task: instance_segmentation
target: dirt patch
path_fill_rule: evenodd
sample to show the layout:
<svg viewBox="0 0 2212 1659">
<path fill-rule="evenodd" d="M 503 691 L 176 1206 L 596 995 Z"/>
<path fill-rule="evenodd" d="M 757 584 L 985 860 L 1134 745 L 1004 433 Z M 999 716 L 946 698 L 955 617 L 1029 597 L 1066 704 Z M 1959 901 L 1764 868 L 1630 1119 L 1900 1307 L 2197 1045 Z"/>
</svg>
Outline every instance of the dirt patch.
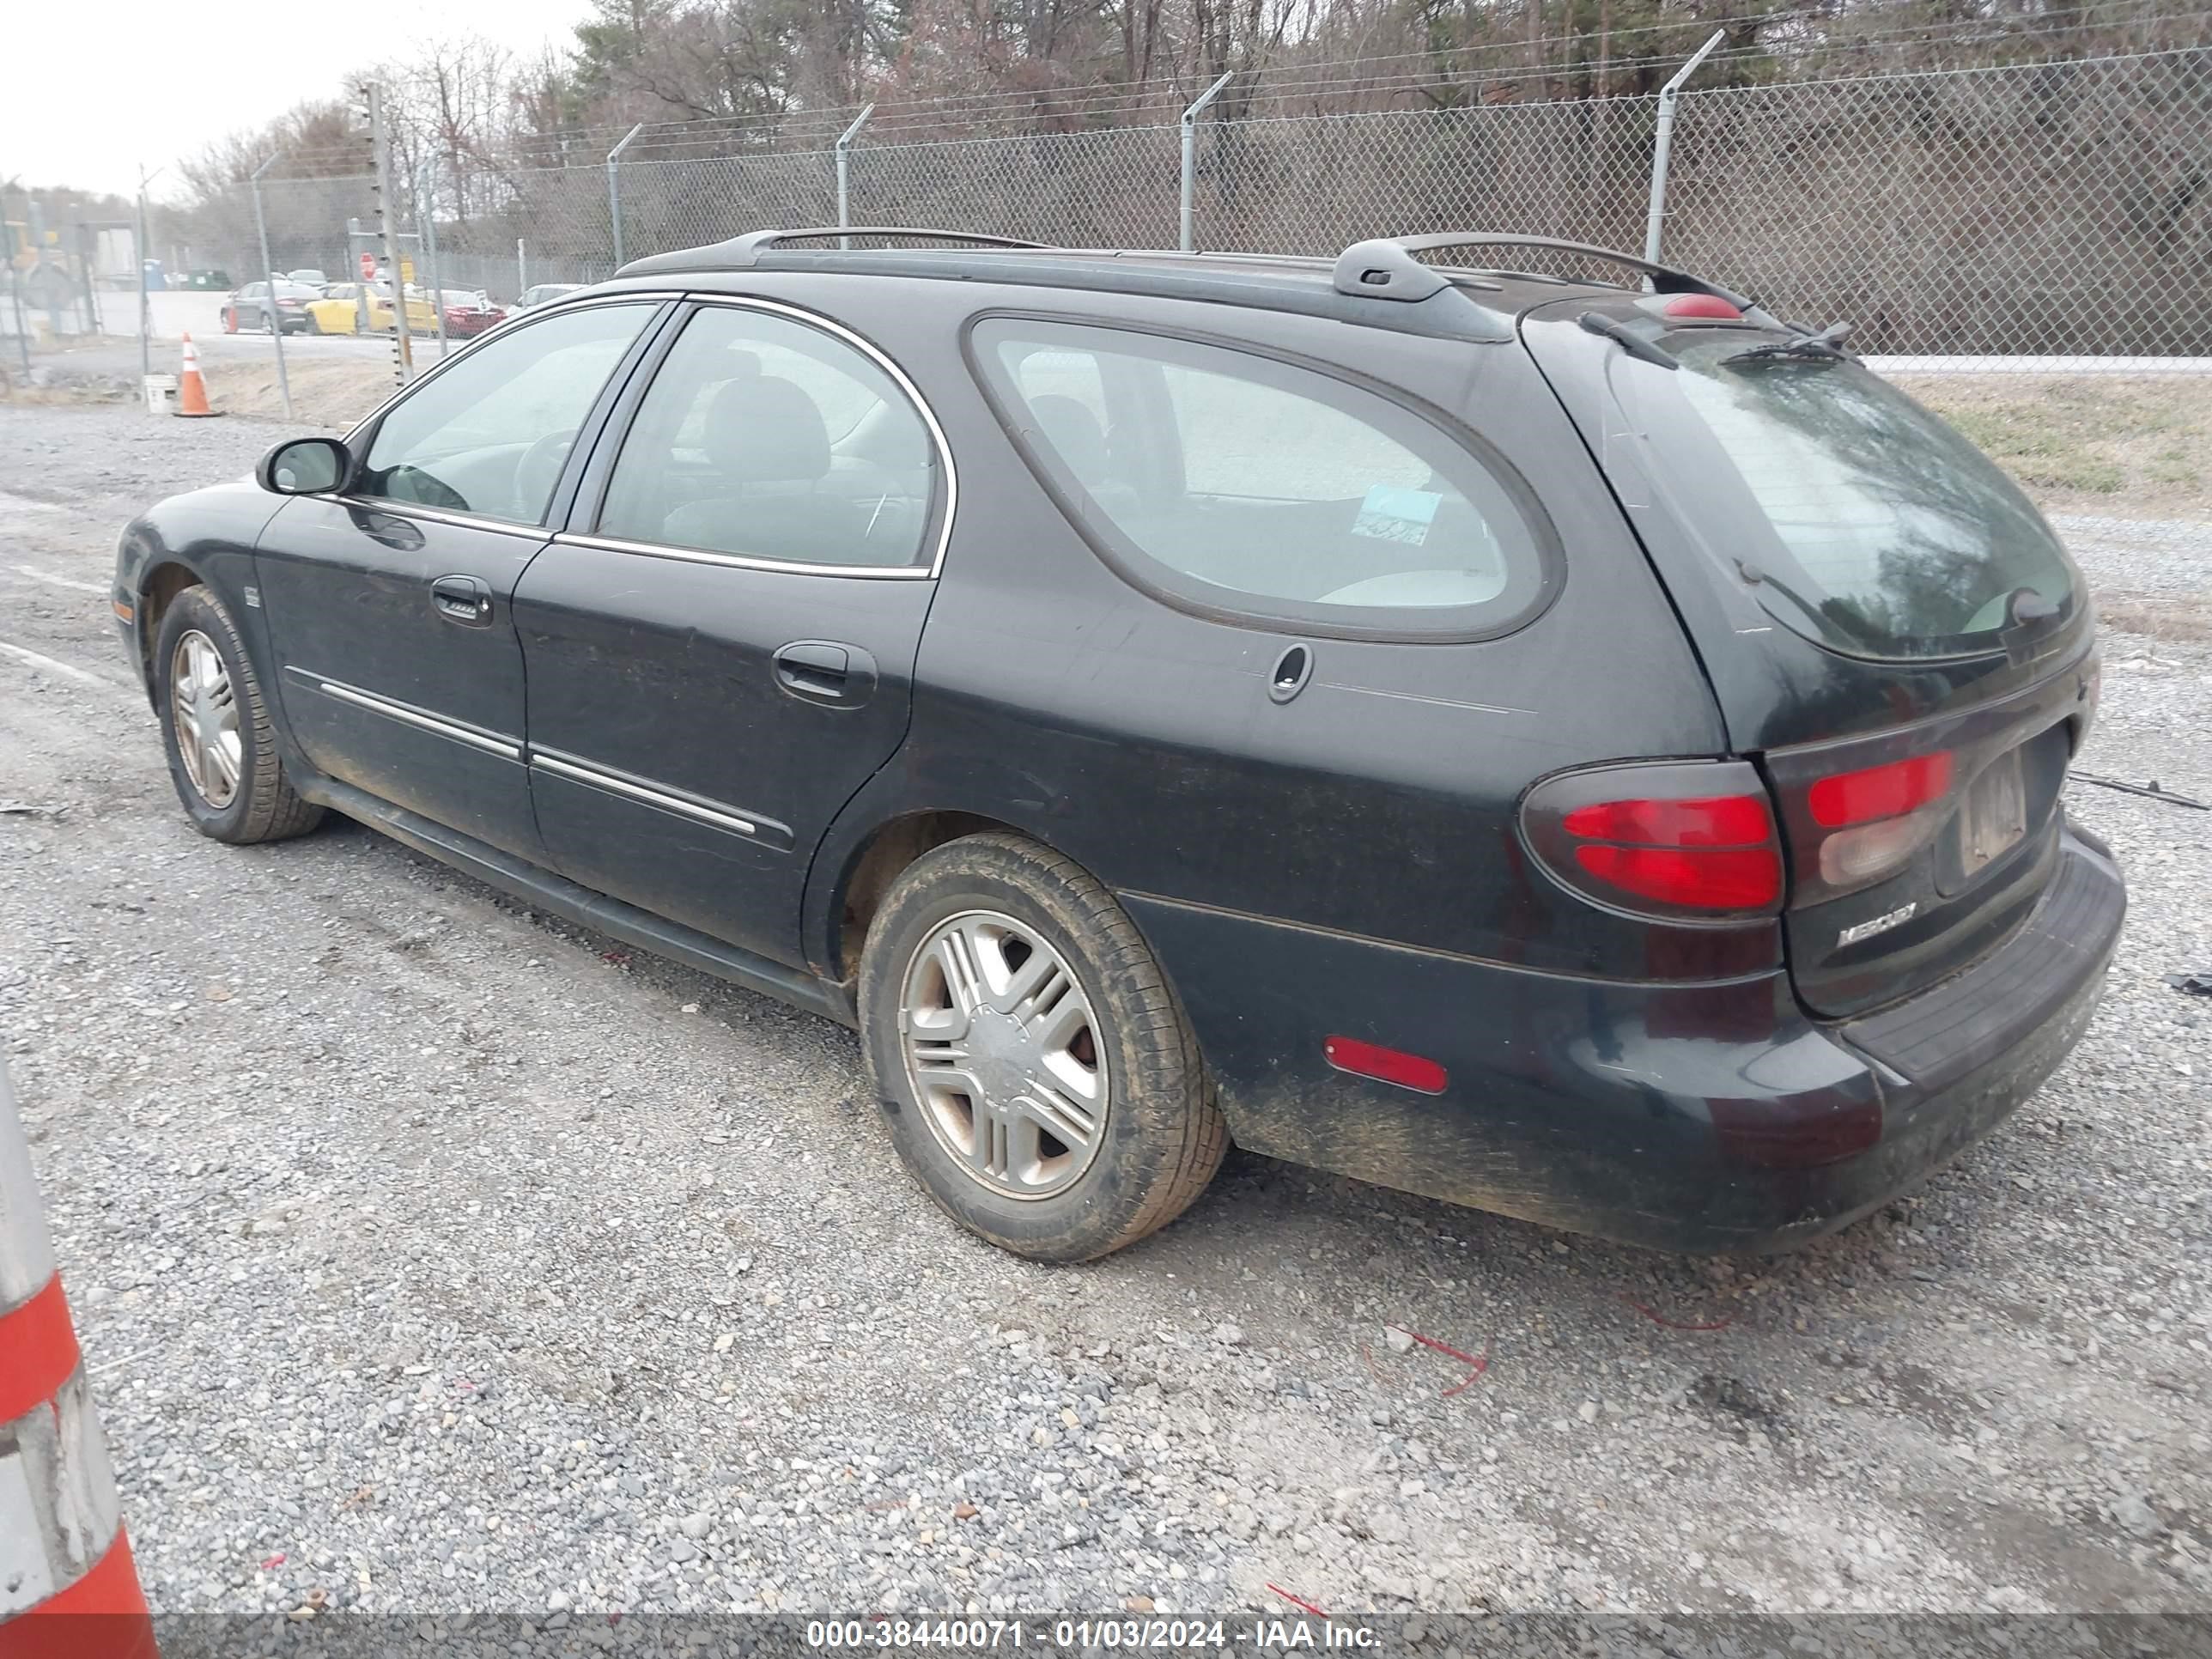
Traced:
<svg viewBox="0 0 2212 1659">
<path fill-rule="evenodd" d="M 294 410 L 292 424 L 328 429 L 346 430 L 390 396 L 396 388 L 392 370 L 386 362 L 367 359 L 310 359 L 288 363 Z M 137 402 L 140 395 L 136 376 L 70 363 L 66 355 L 58 354 L 35 365 L 30 375 L 0 368 L 0 402 L 46 405 L 76 405 Z M 283 398 L 273 359 L 267 362 L 203 362 L 203 373 L 212 405 L 221 413 L 281 422 L 287 420 Z"/>
<path fill-rule="evenodd" d="M 2046 511 L 2176 517 L 2212 516 L 2212 377 L 2006 374 L 1899 376 L 1898 384 L 1948 419 L 2009 471 Z"/>
<path fill-rule="evenodd" d="M 288 364 L 295 424 L 341 430 L 352 427 L 398 389 L 390 363 L 370 360 L 311 360 Z M 212 404 L 226 412 L 280 422 L 287 418 L 274 361 L 266 364 L 228 362 L 204 370 Z"/>
<path fill-rule="evenodd" d="M 2212 641 L 2212 600 L 2101 589 L 2094 591 L 2099 619 L 2107 628 L 2163 641 Z"/>
</svg>

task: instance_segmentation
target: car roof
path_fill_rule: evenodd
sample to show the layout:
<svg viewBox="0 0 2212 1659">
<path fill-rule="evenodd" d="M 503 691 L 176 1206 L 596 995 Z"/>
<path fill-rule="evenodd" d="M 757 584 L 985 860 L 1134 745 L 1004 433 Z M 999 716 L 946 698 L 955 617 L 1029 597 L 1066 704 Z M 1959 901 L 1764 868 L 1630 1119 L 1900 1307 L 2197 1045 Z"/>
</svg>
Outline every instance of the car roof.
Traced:
<svg viewBox="0 0 2212 1659">
<path fill-rule="evenodd" d="M 1578 296 L 1608 303 L 1634 298 L 1647 280 L 1658 293 L 1708 293 L 1751 308 L 1753 301 L 1698 277 L 1617 251 L 1550 238 L 1477 231 L 1376 239 L 1353 244 L 1335 257 L 1056 247 L 996 237 L 933 229 L 871 227 L 766 231 L 631 262 L 617 273 L 619 285 L 679 276 L 689 288 L 735 291 L 753 271 L 813 271 L 1146 294 L 1324 315 L 1363 325 L 1480 339 L 1510 338 L 1514 318 L 1535 307 Z M 1568 278 L 1506 268 L 1428 264 L 1417 256 L 1445 249 L 1492 247 L 1569 253 L 1633 273 L 1628 285 Z M 851 238 L 890 245 L 853 249 L 841 245 Z"/>
</svg>

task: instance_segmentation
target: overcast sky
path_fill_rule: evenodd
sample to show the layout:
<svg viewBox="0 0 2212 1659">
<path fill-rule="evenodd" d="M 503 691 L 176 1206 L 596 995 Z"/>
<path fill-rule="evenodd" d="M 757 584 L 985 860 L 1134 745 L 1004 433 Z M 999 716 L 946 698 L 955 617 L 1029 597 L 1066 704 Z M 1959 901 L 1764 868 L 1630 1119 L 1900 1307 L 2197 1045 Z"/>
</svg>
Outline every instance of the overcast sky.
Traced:
<svg viewBox="0 0 2212 1659">
<path fill-rule="evenodd" d="M 479 34 L 530 57 L 549 42 L 567 45 L 588 0 L 102 0 L 82 10 L 60 0 L 26 0 L 5 6 L 6 84 L 0 90 L 0 178 L 132 193 L 142 161 L 149 169 L 171 163 L 231 131 L 261 125 L 299 100 L 337 96 L 348 74 L 458 35 Z M 152 185 L 157 198 L 173 184 L 173 172 Z"/>
</svg>

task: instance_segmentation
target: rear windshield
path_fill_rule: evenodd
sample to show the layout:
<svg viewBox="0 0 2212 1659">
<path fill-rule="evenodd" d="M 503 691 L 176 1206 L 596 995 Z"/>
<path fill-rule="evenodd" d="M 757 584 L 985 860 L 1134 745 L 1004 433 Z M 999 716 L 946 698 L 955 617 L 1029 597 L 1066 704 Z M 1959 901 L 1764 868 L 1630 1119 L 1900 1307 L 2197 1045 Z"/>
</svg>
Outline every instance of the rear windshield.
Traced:
<svg viewBox="0 0 2212 1659">
<path fill-rule="evenodd" d="M 1669 340 L 1682 372 L 1671 377 L 1696 419 L 1670 434 L 1657 422 L 1651 436 L 1669 455 L 1668 472 L 1675 483 L 1711 477 L 1711 451 L 1741 489 L 1683 488 L 1677 495 L 1698 513 L 1741 514 L 1746 503 L 1770 536 L 1721 539 L 1736 557 L 1758 567 L 1759 595 L 1779 620 L 1843 653 L 1883 658 L 1926 658 L 1994 649 L 2002 632 L 2028 617 L 2071 611 L 2077 577 L 2058 540 L 2026 496 L 1983 454 L 1950 426 L 1854 361 L 1743 356 L 1760 338 L 1732 330 Z M 2023 589 L 2049 604 L 2020 608 Z"/>
</svg>

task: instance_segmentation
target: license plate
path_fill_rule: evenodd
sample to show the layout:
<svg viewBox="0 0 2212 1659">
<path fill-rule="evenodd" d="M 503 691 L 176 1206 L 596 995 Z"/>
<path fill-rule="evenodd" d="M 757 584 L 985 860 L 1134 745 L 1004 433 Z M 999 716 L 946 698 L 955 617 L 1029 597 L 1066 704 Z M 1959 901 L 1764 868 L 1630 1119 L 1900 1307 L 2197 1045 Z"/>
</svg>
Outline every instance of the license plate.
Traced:
<svg viewBox="0 0 2212 1659">
<path fill-rule="evenodd" d="M 1968 791 L 1959 817 L 1962 864 L 1966 873 L 1971 877 L 2021 840 L 2026 830 L 2025 798 L 2021 757 L 2015 750 L 1989 766 L 1976 778 Z"/>
</svg>

